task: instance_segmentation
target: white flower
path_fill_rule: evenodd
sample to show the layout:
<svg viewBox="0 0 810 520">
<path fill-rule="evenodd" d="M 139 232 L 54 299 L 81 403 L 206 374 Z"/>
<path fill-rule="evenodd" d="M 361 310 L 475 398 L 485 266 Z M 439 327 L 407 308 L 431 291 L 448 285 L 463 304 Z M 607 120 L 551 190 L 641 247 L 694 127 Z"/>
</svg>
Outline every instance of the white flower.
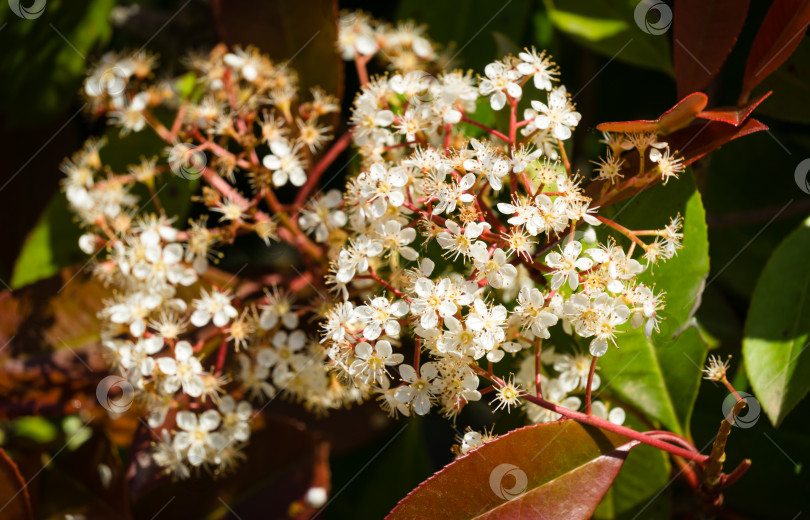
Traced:
<svg viewBox="0 0 810 520">
<path fill-rule="evenodd" d="M 513 99 L 519 99 L 523 93 L 518 81 L 522 75 L 516 70 L 512 69 L 501 62 L 496 61 L 487 65 L 484 70 L 486 77 L 480 81 L 479 90 L 482 96 L 490 96 L 490 103 L 493 110 L 500 110 L 505 106 L 507 99 L 506 93 Z"/>
<path fill-rule="evenodd" d="M 507 158 L 487 144 L 482 143 L 475 139 L 469 140 L 475 152 L 475 158 L 466 159 L 463 163 L 464 169 L 468 171 L 482 174 L 486 176 L 488 181 L 494 190 L 500 190 L 503 186 L 501 178 L 508 174 L 510 169 L 510 162 Z"/>
<path fill-rule="evenodd" d="M 289 334 L 283 330 L 278 332 L 273 336 L 272 343 L 272 348 L 263 348 L 259 350 L 256 358 L 258 363 L 269 368 L 273 368 L 273 376 L 276 384 L 280 384 L 279 381 L 284 380 L 293 369 L 297 369 L 303 367 L 307 360 L 305 356 L 300 352 L 305 345 L 306 341 L 306 334 L 301 330 L 296 330 Z"/>
<path fill-rule="evenodd" d="M 407 227 L 403 228 L 400 222 L 394 219 L 383 222 L 374 222 L 373 227 L 379 236 L 378 239 L 382 242 L 383 246 L 393 254 L 392 260 L 396 265 L 398 262 L 397 254 L 401 255 L 408 260 L 415 261 L 419 258 L 418 252 L 408 245 L 412 243 L 416 237 L 416 230 L 411 227 Z"/>
<path fill-rule="evenodd" d="M 177 413 L 177 425 L 182 430 L 175 435 L 173 443 L 175 449 L 182 452 L 186 450 L 189 463 L 193 466 L 199 466 L 206 460 L 208 451 L 215 453 L 224 447 L 227 443 L 223 435 L 213 431 L 219 426 L 221 419 L 219 413 L 215 410 L 207 410 L 198 416 L 188 411 L 181 411 Z"/>
<path fill-rule="evenodd" d="M 552 89 L 548 96 L 548 105 L 538 101 L 531 101 L 532 106 L 539 114 L 534 119 L 534 125 L 539 129 L 546 129 L 550 130 L 552 136 L 561 140 L 565 140 L 571 137 L 571 130 L 576 127 L 581 118 L 581 114 L 575 111 L 570 101 L 564 86 L 560 86 Z"/>
<path fill-rule="evenodd" d="M 517 65 L 518 71 L 525 76 L 533 76 L 534 86 L 540 90 L 552 91 L 552 81 L 555 80 L 558 73 L 553 63 L 546 57 L 544 51 L 539 54 L 533 47 L 531 50 L 527 50 L 518 54 L 518 57 L 523 61 Z"/>
<path fill-rule="evenodd" d="M 316 242 L 325 242 L 331 230 L 342 228 L 347 222 L 346 214 L 338 208 L 343 200 L 341 192 L 337 190 L 330 190 L 325 196 L 313 198 L 301 212 L 298 221 L 301 226 L 306 232 L 314 234 Z"/>
<path fill-rule="evenodd" d="M 402 380 L 409 384 L 397 387 L 394 395 L 396 400 L 403 404 L 411 404 L 414 412 L 418 415 L 426 415 L 429 411 L 433 400 L 432 387 L 432 381 L 439 374 L 436 365 L 432 361 L 424 364 L 420 367 L 419 376 L 416 371 L 412 366 L 406 364 L 400 365 L 399 369 Z"/>
<path fill-rule="evenodd" d="M 353 304 L 350 302 L 343 302 L 335 305 L 326 315 L 326 321 L 322 326 L 324 330 L 321 343 L 329 340 L 337 342 L 343 340 L 345 336 L 346 329 L 355 317 Z"/>
<path fill-rule="evenodd" d="M 377 297 L 370 300 L 369 304 L 360 306 L 355 310 L 355 314 L 360 322 L 365 324 L 363 331 L 363 336 L 368 340 L 376 340 L 384 330 L 387 335 L 393 337 L 398 337 L 400 332 L 400 325 L 398 319 L 405 315 L 408 311 L 408 305 L 405 301 L 390 302 L 386 297 Z"/>
<path fill-rule="evenodd" d="M 219 410 L 222 415 L 222 426 L 223 434 L 227 437 L 230 442 L 243 442 L 248 440 L 250 436 L 250 427 L 249 422 L 252 412 L 252 407 L 248 401 L 242 401 L 237 404 L 234 398 L 229 395 L 225 395 L 221 400 L 218 406 Z"/>
<path fill-rule="evenodd" d="M 182 480 L 190 477 L 190 473 L 185 461 L 183 454 L 175 448 L 170 434 L 168 430 L 164 429 L 161 432 L 161 439 L 155 446 L 152 456 L 156 464 L 172 474 Z"/>
<path fill-rule="evenodd" d="M 438 322 L 438 314 L 444 318 L 452 316 L 457 312 L 457 305 L 452 301 L 451 286 L 450 279 L 444 278 L 437 283 L 427 278 L 419 278 L 414 285 L 414 292 L 418 296 L 411 301 L 411 312 L 415 315 L 420 316 L 420 325 L 424 328 L 428 329 L 436 326 Z"/>
<path fill-rule="evenodd" d="M 579 284 L 578 270 L 581 271 L 592 268 L 593 262 L 590 258 L 578 258 L 582 251 L 582 244 L 578 241 L 568 242 L 561 254 L 555 251 L 550 253 L 546 256 L 546 264 L 554 270 L 551 281 L 551 288 L 555 290 L 561 287 L 567 281 L 571 290 L 576 290 Z"/>
<path fill-rule="evenodd" d="M 622 408 L 613 406 L 608 412 L 606 405 L 601 401 L 593 401 L 591 409 L 593 415 L 609 421 L 617 425 L 622 425 L 626 418 L 626 413 Z"/>
<path fill-rule="evenodd" d="M 178 243 L 171 243 L 161 248 L 159 241 L 155 243 L 143 244 L 144 258 L 132 266 L 132 273 L 135 278 L 157 284 L 161 284 L 167 281 L 174 285 L 179 284 L 185 286 L 191 285 L 197 281 L 197 273 L 190 267 L 186 268 L 180 263 L 184 257 L 184 253 L 182 245 Z M 147 232 L 141 236 L 142 243 Z"/>
<path fill-rule="evenodd" d="M 471 255 L 471 249 L 477 238 L 491 226 L 487 223 L 471 222 L 462 230 L 458 224 L 451 220 L 446 220 L 445 223 L 447 230 L 439 233 L 436 238 L 441 247 L 450 251 L 454 260 L 460 254 L 466 257 Z"/>
<path fill-rule="evenodd" d="M 566 392 L 570 392 L 579 389 L 586 389 L 587 385 L 587 379 L 590 371 L 591 357 L 586 355 L 580 354 L 571 355 L 567 354 L 559 354 L 555 359 L 553 366 L 555 371 L 559 372 L 559 380 Z M 591 390 L 598 388 L 600 381 L 600 376 L 594 372 Z"/>
<path fill-rule="evenodd" d="M 297 315 L 293 309 L 293 296 L 279 291 L 275 286 L 271 291 L 266 292 L 266 297 L 267 303 L 260 307 L 261 311 L 259 318 L 259 326 L 265 330 L 272 330 L 278 323 L 280 319 L 285 328 L 292 330 L 297 328 L 299 320 Z"/>
<path fill-rule="evenodd" d="M 394 167 L 387 170 L 382 162 L 373 164 L 367 173 L 360 176 L 359 180 L 364 181 L 362 191 L 364 196 L 372 201 L 371 212 L 374 217 L 381 217 L 387 210 L 389 205 L 393 207 L 400 207 L 405 200 L 405 195 L 402 189 L 408 182 L 407 167 Z"/>
<path fill-rule="evenodd" d="M 192 324 L 198 327 L 203 327 L 213 319 L 214 326 L 223 327 L 229 323 L 231 319 L 237 316 L 238 312 L 231 304 L 231 298 L 228 293 L 212 290 L 209 294 L 204 288 L 201 293 L 201 298 L 193 300 L 193 304 L 196 310 L 192 314 L 190 320 Z"/>
<path fill-rule="evenodd" d="M 374 29 L 370 25 L 370 18 L 363 13 L 357 12 L 350 12 L 342 15 L 339 19 L 339 25 L 337 45 L 344 60 L 351 60 L 355 58 L 355 54 L 363 56 L 369 56 L 374 54 L 378 51 L 379 47 L 375 37 Z"/>
<path fill-rule="evenodd" d="M 254 56 L 251 52 L 237 48 L 234 53 L 228 53 L 223 58 L 224 63 L 238 72 L 245 80 L 253 82 L 258 77 L 261 66 L 258 56 Z"/>
<path fill-rule="evenodd" d="M 490 307 L 480 298 L 476 298 L 473 303 L 474 312 L 471 312 L 466 319 L 466 325 L 471 329 L 480 333 L 480 340 L 483 347 L 488 351 L 495 349 L 505 338 L 504 328 L 507 317 L 507 309 L 502 305 L 497 305 Z M 504 353 L 499 351 L 495 353 L 490 352 L 487 357 L 490 361 L 497 362 Z M 496 356 L 498 359 L 491 359 Z"/>
<path fill-rule="evenodd" d="M 162 298 L 157 294 L 138 291 L 130 294 L 126 300 L 107 307 L 104 312 L 109 318 L 112 323 L 125 324 L 129 324 L 130 331 L 133 336 L 138 337 L 142 336 L 146 330 L 146 319 L 151 312 L 160 306 L 162 302 Z"/>
<path fill-rule="evenodd" d="M 305 184 L 307 177 L 298 154 L 299 144 L 291 148 L 288 142 L 280 139 L 270 143 L 270 147 L 272 154 L 265 156 L 262 160 L 263 165 L 274 172 L 272 178 L 274 186 L 279 187 L 284 185 L 289 181 L 295 186 L 302 186 Z"/>
<path fill-rule="evenodd" d="M 204 372 L 200 361 L 195 357 L 191 344 L 187 341 L 178 341 L 174 348 L 175 357 L 162 357 L 157 360 L 157 365 L 161 372 L 167 376 L 163 381 L 162 389 L 167 395 L 172 395 L 182 386 L 183 392 L 192 397 L 199 397 L 203 391 L 203 382 L 201 377 Z"/>
<path fill-rule="evenodd" d="M 367 271 L 369 266 L 368 259 L 379 255 L 383 252 L 383 247 L 380 241 L 372 239 L 365 235 L 359 235 L 349 249 L 344 249 L 340 252 L 337 263 L 338 265 L 336 276 L 338 282 L 345 283 L 350 282 L 357 272 L 362 273 Z"/>
<path fill-rule="evenodd" d="M 443 353 L 456 352 L 463 355 L 468 355 L 477 359 L 484 355 L 484 351 L 478 340 L 479 336 L 479 332 L 472 330 L 469 326 L 465 327 L 459 320 L 451 316 L 444 319 L 444 324 L 448 330 L 444 332 L 437 340 L 437 347 L 438 351 Z"/>
<path fill-rule="evenodd" d="M 517 275 L 517 269 L 509 262 L 505 252 L 501 248 L 497 248 L 490 257 L 489 249 L 483 248 L 474 248 L 474 256 L 475 266 L 478 271 L 478 279 L 486 278 L 490 286 L 497 289 L 508 287 L 513 283 Z"/>
<path fill-rule="evenodd" d="M 561 407 L 573 410 L 578 410 L 582 403 L 579 397 L 573 396 L 567 396 L 567 393 L 558 379 L 551 379 L 542 383 L 543 397 L 548 401 Z M 532 422 L 539 423 L 551 422 L 559 419 L 561 415 L 557 413 L 530 403 L 527 407 L 527 415 Z"/>
<path fill-rule="evenodd" d="M 537 337 L 546 339 L 550 337 L 548 328 L 556 324 L 558 320 L 557 316 L 551 312 L 549 308 L 545 306 L 545 299 L 541 291 L 536 288 L 523 287 L 518 294 L 518 303 L 513 312 L 519 316 L 523 328 L 528 329 Z"/>
<path fill-rule="evenodd" d="M 389 341 L 385 340 L 375 342 L 377 343 L 373 347 L 367 342 L 361 342 L 356 345 L 354 351 L 356 357 L 350 367 L 350 373 L 356 377 L 360 378 L 364 383 L 376 383 L 386 378 L 387 373 L 386 366 L 395 366 L 403 362 L 404 356 L 401 354 L 392 352 L 392 347 Z"/>
</svg>

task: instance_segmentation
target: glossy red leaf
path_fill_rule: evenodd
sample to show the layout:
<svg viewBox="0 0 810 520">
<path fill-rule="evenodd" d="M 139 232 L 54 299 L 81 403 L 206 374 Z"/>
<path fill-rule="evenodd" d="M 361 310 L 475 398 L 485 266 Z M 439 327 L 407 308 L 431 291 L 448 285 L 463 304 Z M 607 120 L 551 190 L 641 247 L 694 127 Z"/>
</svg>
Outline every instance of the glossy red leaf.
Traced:
<svg viewBox="0 0 810 520">
<path fill-rule="evenodd" d="M 768 92 L 751 101 L 742 107 L 721 107 L 703 111 L 697 117 L 699 118 L 723 122 L 736 126 L 738 126 L 744 122 L 756 107 L 760 105 L 763 101 L 771 95 L 772 91 Z"/>
<path fill-rule="evenodd" d="M 673 107 L 666 112 L 655 121 L 645 120 L 622 122 L 608 122 L 597 125 L 597 130 L 626 133 L 639 132 L 654 132 L 660 134 L 667 134 L 684 127 L 688 126 L 707 105 L 708 99 L 706 95 L 698 91 L 685 97 Z"/>
<path fill-rule="evenodd" d="M 438 511 L 447 520 L 478 519 L 560 519 L 573 520 L 590 518 L 600 501 L 615 479 L 629 451 L 638 443 L 620 435 L 571 421 L 563 421 L 524 427 L 497 438 L 451 463 L 418 486 L 394 508 L 387 518 L 391 520 L 436 519 Z"/>
<path fill-rule="evenodd" d="M 740 104 L 745 103 L 754 87 L 777 69 L 797 48 L 810 24 L 810 0 L 775 0 L 768 11 L 756 36 L 747 61 L 740 100 Z"/>
<path fill-rule="evenodd" d="M 750 0 L 676 0 L 674 7 L 674 41 L 673 46 L 675 74 L 679 98 L 689 93 L 703 90 L 717 73 L 734 46 L 745 22 Z"/>
<path fill-rule="evenodd" d="M 743 124 L 736 127 L 716 121 L 709 121 L 686 128 L 665 137 L 671 148 L 678 150 L 684 158 L 684 164 L 690 164 L 726 143 L 735 139 L 760 131 L 768 130 L 768 126 L 753 118 L 749 118 Z"/>
<path fill-rule="evenodd" d="M 19 520 L 33 520 L 34 516 L 30 497 L 25 480 L 20 473 L 16 464 L 10 459 L 2 448 L 0 448 L 0 518 L 5 518 Z"/>
</svg>

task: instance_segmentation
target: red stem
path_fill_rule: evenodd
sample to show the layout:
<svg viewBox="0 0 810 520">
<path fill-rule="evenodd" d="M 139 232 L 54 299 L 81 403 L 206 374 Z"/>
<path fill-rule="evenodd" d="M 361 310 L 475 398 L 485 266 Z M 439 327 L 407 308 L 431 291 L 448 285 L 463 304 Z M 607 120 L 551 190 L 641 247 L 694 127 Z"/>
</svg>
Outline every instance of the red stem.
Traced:
<svg viewBox="0 0 810 520">
<path fill-rule="evenodd" d="M 535 368 L 536 398 L 542 398 L 541 381 L 541 351 L 542 341 L 543 340 L 539 339 L 535 345 Z"/>
<path fill-rule="evenodd" d="M 593 377 L 594 377 L 596 366 L 599 358 L 593 355 L 591 363 L 587 380 L 586 392 L 585 397 L 585 412 L 587 415 L 591 415 L 591 398 Z"/>
<path fill-rule="evenodd" d="M 529 394 L 521 396 L 528 401 L 565 417 L 628 437 L 632 439 L 682 457 L 688 460 L 692 460 L 702 464 L 709 460 L 708 456 L 685 449 L 657 439 L 653 436 L 622 426 L 617 425 L 607 420 L 563 407 Z M 503 386 L 505 382 L 490 372 L 484 370 L 473 364 L 473 370 L 497 384 Z"/>
<path fill-rule="evenodd" d="M 298 193 L 294 202 L 294 206 L 299 208 L 302 207 L 305 201 L 318 182 L 324 172 L 347 147 L 351 141 L 352 134 L 347 132 L 334 142 L 328 151 L 321 158 L 309 174 L 305 184 Z"/>
<path fill-rule="evenodd" d="M 489 127 L 469 118 L 465 115 L 462 115 L 462 121 L 466 122 L 480 128 L 501 139 L 507 142 L 507 143 L 511 143 L 509 137 L 498 131 Z"/>
<path fill-rule="evenodd" d="M 693 460 L 701 464 L 707 461 L 709 457 L 693 451 L 685 449 L 657 439 L 653 436 L 624 427 L 616 425 L 606 420 L 593 415 L 589 415 L 562 407 L 539 398 L 529 395 L 523 395 L 525 399 L 533 403 L 566 417 L 610 431 L 614 432 L 682 457 L 688 460 Z"/>
</svg>

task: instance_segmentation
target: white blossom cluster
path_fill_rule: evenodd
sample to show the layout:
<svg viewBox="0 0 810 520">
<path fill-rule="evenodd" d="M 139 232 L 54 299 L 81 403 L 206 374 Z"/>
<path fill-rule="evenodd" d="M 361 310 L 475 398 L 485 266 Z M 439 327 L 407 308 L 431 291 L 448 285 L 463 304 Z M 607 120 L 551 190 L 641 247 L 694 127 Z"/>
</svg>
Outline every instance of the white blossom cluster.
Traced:
<svg viewBox="0 0 810 520">
<path fill-rule="evenodd" d="M 400 71 L 410 71 L 438 60 L 437 45 L 425 35 L 426 28 L 410 22 L 401 22 L 394 26 L 375 19 L 360 11 L 343 11 L 339 20 L 337 50 L 344 60 L 361 59 L 368 59 L 381 53 L 390 64 L 391 68 Z"/>
<path fill-rule="evenodd" d="M 447 71 L 434 76 L 416 70 L 372 78 L 355 98 L 352 116 L 353 138 L 363 158 L 362 170 L 348 182 L 341 214 L 346 216 L 348 233 L 342 247 L 333 247 L 329 283 L 342 300 L 327 315 L 322 338 L 332 364 L 339 376 L 365 389 L 370 385 L 389 414 L 426 414 L 433 408 L 452 418 L 467 404 L 481 399 L 485 379 L 490 379 L 501 361 L 540 347 L 559 323 L 560 333 L 583 337 L 590 353 L 554 353 L 553 348 L 542 348 L 544 399 L 576 409 L 583 403 L 571 393 L 585 391 L 591 358 L 605 355 L 620 333 L 641 326 L 648 335 L 657 330 L 664 298 L 637 278 L 651 262 L 672 257 L 681 246 L 679 216 L 647 245 L 635 236 L 629 250 L 609 238 L 586 245 L 577 232 L 596 237 L 592 229 L 602 223 L 579 178 L 559 162 L 564 144 L 581 119 L 563 85 L 557 85 L 557 68 L 544 53 L 529 49 L 488 65 L 477 79 L 470 72 Z M 661 178 L 675 177 L 680 165 L 652 134 L 606 135 L 613 169 L 599 172 L 606 181 L 621 176 L 623 149 L 650 149 L 650 162 L 659 162 Z M 497 408 L 515 406 L 535 378 L 495 380 Z M 473 113 L 481 101 L 497 111 L 507 108 L 513 113 L 510 128 L 497 130 L 475 123 Z M 623 411 L 595 401 L 592 412 L 621 424 Z M 356 35 L 371 27 L 363 16 L 347 15 L 343 23 Z M 558 418 L 536 405 L 528 415 L 535 423 Z M 518 103 L 528 95 L 531 106 L 517 122 Z M 357 61 L 373 51 L 353 50 Z M 641 243 L 641 259 L 632 258 Z"/>
<path fill-rule="evenodd" d="M 341 17 L 337 49 L 347 59 L 356 60 L 361 79 L 369 58 L 378 54 L 391 65 L 390 74 L 369 79 L 354 100 L 349 134 L 334 143 L 355 144 L 362 162 L 343 189 L 313 194 L 318 177 L 328 166 L 318 161 L 328 140 L 338 101 L 317 88 L 301 101 L 295 72 L 251 49 L 216 48 L 208 55 L 189 58 L 193 82 L 151 82 L 154 57 L 142 53 L 106 56 L 86 81 L 84 92 L 94 115 L 106 115 L 122 136 L 151 129 L 167 143 L 163 155 L 144 159 L 124 172 L 113 171 L 104 161 L 104 140 L 93 140 L 63 164 L 66 197 L 85 231 L 78 244 L 93 260 L 93 273 L 112 288 L 102 311 L 102 335 L 112 369 L 131 384 L 155 434 L 154 462 L 182 479 L 201 467 L 218 474 L 237 465 L 249 436 L 252 417 L 279 394 L 319 414 L 376 397 L 389 415 L 427 414 L 432 408 L 454 419 L 465 405 L 493 392 L 495 409 L 517 407 L 539 376 L 545 400 L 579 409 L 592 356 L 603 356 L 621 333 L 640 326 L 649 335 L 657 330 L 664 298 L 637 278 L 650 264 L 677 254 L 682 237 L 680 216 L 663 229 L 634 233 L 604 218 L 583 186 L 585 179 L 570 171 L 564 146 L 581 119 L 550 58 L 532 48 L 487 65 L 482 76 L 460 71 L 420 72 L 439 63 L 436 46 L 412 23 L 391 27 L 357 12 Z M 250 236 L 287 243 L 301 255 L 300 276 L 226 274 L 211 266 L 235 240 Z M 624 178 L 626 151 L 638 150 L 664 182 L 681 172 L 681 160 L 652 134 L 605 135 L 608 153 L 595 170 L 605 194 Z M 200 179 L 198 217 L 185 224 L 161 204 L 161 190 L 171 183 Z M 510 112 L 508 128 L 490 128 L 475 117 L 479 105 Z M 554 353 L 552 333 L 580 337 L 583 352 Z M 595 401 L 592 412 L 622 423 L 622 410 Z M 280 202 L 276 192 L 288 184 L 300 190 L 295 202 Z M 600 231 L 608 225 L 632 240 L 627 248 Z M 525 407 L 532 422 L 555 419 L 543 409 Z M 523 364 L 517 378 L 495 375 L 507 373 L 514 357 Z M 469 450 L 484 437 L 474 432 L 462 440 Z M 534 352 L 541 352 L 541 373 L 534 372 Z M 316 320 L 323 325 L 320 339 L 310 333 Z"/>
<path fill-rule="evenodd" d="M 84 91 L 95 114 L 108 114 L 110 125 L 120 127 L 122 135 L 151 128 L 168 142 L 163 156 L 144 159 L 126 172 L 113 172 L 103 161 L 105 140 L 93 140 L 62 165 L 66 176 L 63 183 L 69 204 L 86 231 L 78 245 L 94 259 L 94 274 L 111 286 L 111 296 L 101 312 L 103 342 L 112 369 L 127 380 L 148 416 L 148 426 L 160 435 L 154 451 L 154 462 L 185 479 L 194 468 L 206 468 L 218 474 L 236 465 L 248 440 L 254 405 L 262 405 L 280 392 L 317 411 L 346 406 L 360 396 L 334 382 L 323 362 L 327 358 L 316 338 L 308 335 L 291 291 L 273 286 L 240 296 L 209 265 L 221 256 L 214 248 L 229 246 L 238 236 L 254 234 L 268 242 L 279 238 L 272 191 L 286 184 L 304 185 L 316 154 L 329 139 L 329 127 L 319 121 L 339 110 L 334 98 L 315 88 L 309 101 L 300 101 L 295 72 L 250 49 L 229 51 L 219 46 L 209 55 L 192 57 L 189 61 L 196 77 L 192 93 L 178 91 L 178 83 L 149 83 L 155 58 L 139 52 L 133 55 L 106 55 L 87 78 Z M 200 178 L 210 182 L 199 199 L 208 210 L 185 226 L 159 204 L 163 187 Z M 342 200 L 337 191 L 315 198 L 298 218 L 298 224 L 317 239 L 346 223 L 334 209 Z M 158 108 L 174 110 L 176 119 L 169 127 L 154 115 Z M 245 196 L 237 188 L 237 179 L 247 179 L 253 191 Z"/>
</svg>

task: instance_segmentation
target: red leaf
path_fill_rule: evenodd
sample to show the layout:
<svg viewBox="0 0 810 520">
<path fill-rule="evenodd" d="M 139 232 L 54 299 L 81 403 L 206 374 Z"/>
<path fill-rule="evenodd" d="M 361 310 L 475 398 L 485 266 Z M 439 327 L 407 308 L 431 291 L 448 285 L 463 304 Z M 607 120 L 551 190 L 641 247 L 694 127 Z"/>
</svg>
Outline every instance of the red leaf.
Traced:
<svg viewBox="0 0 810 520">
<path fill-rule="evenodd" d="M 17 520 L 24 520 L 28 519 L 33 520 L 34 516 L 29 494 L 26 483 L 19 471 L 16 464 L 10 459 L 2 448 L 0 448 L 0 517 Z"/>
<path fill-rule="evenodd" d="M 645 120 L 622 122 L 610 122 L 597 125 L 598 130 L 624 133 L 641 132 L 654 132 L 660 134 L 667 134 L 684 127 L 691 123 L 706 106 L 709 98 L 703 93 L 695 92 L 684 98 L 655 121 Z"/>
<path fill-rule="evenodd" d="M 497 518 L 522 519 L 560 519 L 573 520 L 590 518 L 600 501 L 615 479 L 630 449 L 638 443 L 623 436 L 571 421 L 562 421 L 525 427 L 499 437 L 451 463 L 418 486 L 393 509 L 387 519 L 433 519 L 440 510 L 442 518 L 450 520 Z"/>
<path fill-rule="evenodd" d="M 765 17 L 755 38 L 746 66 L 739 104 L 745 103 L 754 87 L 777 69 L 794 51 L 799 44 L 810 22 L 810 0 L 775 0 Z"/>
<path fill-rule="evenodd" d="M 708 102 L 708 98 L 704 93 L 696 92 L 685 97 L 675 106 L 666 112 L 658 119 L 659 133 L 668 134 L 689 125 L 706 106 Z"/>
<path fill-rule="evenodd" d="M 752 101 L 741 107 L 722 107 L 704 111 L 697 115 L 698 118 L 706 119 L 723 122 L 736 126 L 739 126 L 742 122 L 746 120 L 753 110 L 767 98 L 771 95 L 772 91 L 769 91 Z"/>
<path fill-rule="evenodd" d="M 742 125 L 737 127 L 714 121 L 709 121 L 683 129 L 665 138 L 672 148 L 679 151 L 684 158 L 684 164 L 690 164 L 724 144 L 730 141 L 759 131 L 767 130 L 768 126 L 755 119 L 750 118 Z"/>
<path fill-rule="evenodd" d="M 676 0 L 674 7 L 674 65 L 679 98 L 689 93 L 703 90 L 717 73 L 735 44 L 745 22 L 750 0 Z"/>
</svg>

